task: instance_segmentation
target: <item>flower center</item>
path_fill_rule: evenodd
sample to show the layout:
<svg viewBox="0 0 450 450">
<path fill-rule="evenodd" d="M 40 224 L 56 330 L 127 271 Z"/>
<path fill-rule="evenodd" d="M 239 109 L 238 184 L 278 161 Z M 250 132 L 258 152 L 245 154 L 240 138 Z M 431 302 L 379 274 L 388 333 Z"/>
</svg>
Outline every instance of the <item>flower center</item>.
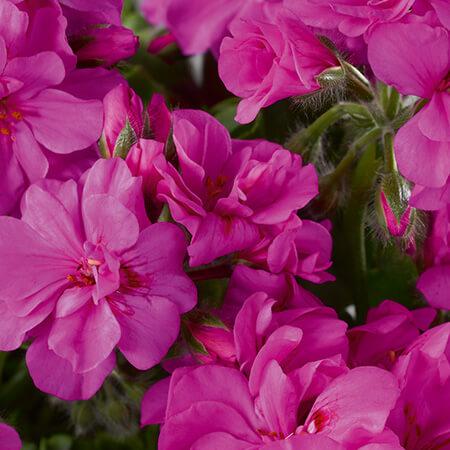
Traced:
<svg viewBox="0 0 450 450">
<path fill-rule="evenodd" d="M 94 273 L 94 267 L 98 267 L 103 263 L 100 261 L 95 259 L 87 258 L 83 258 L 81 262 L 77 268 L 75 273 L 67 275 L 67 279 L 76 287 L 81 287 L 92 286 L 96 284 Z"/>
<path fill-rule="evenodd" d="M 4 136 L 8 137 L 13 141 L 15 141 L 14 130 L 15 132 L 15 124 L 23 120 L 23 113 L 15 109 L 11 110 L 8 107 L 5 99 L 0 101 L 0 136 Z"/>
</svg>

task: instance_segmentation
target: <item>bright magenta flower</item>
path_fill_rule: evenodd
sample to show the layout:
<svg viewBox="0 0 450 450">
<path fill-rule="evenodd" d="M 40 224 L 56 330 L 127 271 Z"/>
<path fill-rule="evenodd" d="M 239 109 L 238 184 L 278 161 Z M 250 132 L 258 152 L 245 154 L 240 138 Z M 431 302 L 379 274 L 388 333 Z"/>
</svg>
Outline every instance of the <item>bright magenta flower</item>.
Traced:
<svg viewBox="0 0 450 450">
<path fill-rule="evenodd" d="M 317 193 L 317 175 L 312 165 L 303 166 L 300 157 L 275 144 L 264 141 L 232 141 L 228 131 L 216 120 L 204 112 L 187 110 L 173 112 L 173 137 L 180 167 L 180 173 L 170 164 L 161 173 L 164 179 L 158 185 L 159 196 L 168 202 L 173 218 L 185 226 L 193 236 L 188 249 L 192 266 L 205 264 L 219 257 L 252 247 L 256 244 L 266 230 L 272 227 L 299 221 L 296 212 L 307 204 Z"/>
<path fill-rule="evenodd" d="M 137 369 L 149 369 L 161 360 L 178 335 L 180 315 L 194 307 L 196 299 L 195 287 L 183 271 L 186 243 L 182 232 L 173 224 L 161 223 L 148 226 L 141 190 L 141 179 L 132 177 L 124 161 L 116 159 L 98 161 L 83 178 L 85 184 L 78 186 L 73 180 L 64 183 L 50 180 L 30 186 L 22 201 L 22 220 L 5 217 L 0 218 L 0 309 L 0 346 L 4 351 L 18 348 L 25 339 L 34 338 L 27 354 L 27 363 L 34 382 L 42 390 L 66 399 L 85 399 L 93 395 L 113 368 L 115 361 L 115 346 Z"/>
</svg>

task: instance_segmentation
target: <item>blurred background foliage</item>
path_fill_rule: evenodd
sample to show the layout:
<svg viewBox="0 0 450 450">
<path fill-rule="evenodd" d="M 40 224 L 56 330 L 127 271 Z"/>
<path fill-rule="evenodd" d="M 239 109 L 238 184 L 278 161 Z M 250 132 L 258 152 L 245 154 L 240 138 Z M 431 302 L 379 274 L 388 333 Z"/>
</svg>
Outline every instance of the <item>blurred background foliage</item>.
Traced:
<svg viewBox="0 0 450 450">
<path fill-rule="evenodd" d="M 64 402 L 41 393 L 33 385 L 25 366 L 25 347 L 15 352 L 0 354 L 0 416 L 17 429 L 23 440 L 25 450 L 149 450 L 157 448 L 158 427 L 139 428 L 141 396 L 154 381 L 166 376 L 160 367 L 147 372 L 138 372 L 122 359 L 119 363 L 117 369 L 94 398 L 84 402 Z M 417 272 L 416 263 L 394 244 L 383 241 L 367 220 L 373 213 L 370 199 L 380 163 L 380 149 L 375 145 L 369 148 L 340 183 L 311 205 L 305 214 L 319 220 L 332 219 L 334 244 L 333 271 L 337 278 L 337 282 L 318 285 L 302 282 L 303 286 L 315 293 L 326 303 L 333 306 L 341 316 L 351 324 L 356 320 L 350 306 L 365 298 L 368 306 L 374 306 L 384 299 L 392 299 L 412 308 L 423 303 L 414 288 Z M 157 55 L 151 55 L 146 50 L 149 42 L 160 31 L 151 28 L 141 16 L 132 0 L 126 2 L 123 17 L 124 25 L 133 29 L 140 39 L 141 46 L 138 52 L 131 60 L 119 63 L 118 68 L 145 102 L 156 92 L 164 94 L 170 107 L 199 108 L 209 111 L 228 128 L 234 138 L 249 139 L 263 138 L 283 144 L 287 142 L 292 133 L 305 128 L 333 104 L 334 99 L 324 99 L 320 104 L 304 102 L 300 103 L 284 101 L 263 110 L 256 120 L 248 125 L 240 125 L 233 120 L 238 100 L 227 93 L 218 76 L 216 63 L 211 55 L 185 59 L 174 45 L 167 48 Z M 348 151 L 349 145 L 360 132 L 355 122 L 338 121 L 316 144 L 302 155 L 305 159 L 315 163 L 320 175 L 328 174 Z M 203 306 L 216 306 L 220 304 L 227 284 L 226 278 L 199 282 L 199 303 Z M 365 276 L 362 284 L 358 259 L 361 255 L 361 245 L 365 254 Z M 362 221 L 366 232 L 359 236 Z"/>
</svg>

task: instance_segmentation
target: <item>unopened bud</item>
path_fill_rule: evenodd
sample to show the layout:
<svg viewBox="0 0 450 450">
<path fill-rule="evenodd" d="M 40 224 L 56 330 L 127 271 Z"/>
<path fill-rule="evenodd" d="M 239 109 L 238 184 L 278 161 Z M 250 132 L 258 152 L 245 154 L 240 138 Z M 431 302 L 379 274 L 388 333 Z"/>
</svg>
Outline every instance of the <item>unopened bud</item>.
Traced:
<svg viewBox="0 0 450 450">
<path fill-rule="evenodd" d="M 133 56 L 137 49 L 139 44 L 138 39 L 131 30 L 121 26 L 111 25 L 106 26 L 93 26 L 86 30 L 83 34 L 71 36 L 69 40 L 72 48 L 77 55 L 78 63 L 82 66 L 104 66 L 109 67 L 115 64 L 119 61 Z"/>
<path fill-rule="evenodd" d="M 189 320 L 185 325 L 185 339 L 187 334 L 188 335 L 186 340 L 194 355 L 201 363 L 210 363 L 215 362 L 228 365 L 232 365 L 236 360 L 236 352 L 233 334 L 229 328 L 218 319 L 208 314 L 202 314 L 202 317 L 197 317 L 193 320 Z"/>
<path fill-rule="evenodd" d="M 409 185 L 397 172 L 384 175 L 378 187 L 376 198 L 376 210 L 378 221 L 384 231 L 387 238 L 394 238 L 409 242 L 411 241 L 416 215 L 416 211 L 409 203 L 411 192 Z"/>
</svg>

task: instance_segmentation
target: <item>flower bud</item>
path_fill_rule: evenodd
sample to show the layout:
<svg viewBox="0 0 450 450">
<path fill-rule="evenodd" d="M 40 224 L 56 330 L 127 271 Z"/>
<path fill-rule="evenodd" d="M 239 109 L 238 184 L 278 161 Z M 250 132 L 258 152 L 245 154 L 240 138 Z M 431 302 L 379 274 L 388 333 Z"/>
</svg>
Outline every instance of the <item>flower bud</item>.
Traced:
<svg viewBox="0 0 450 450">
<path fill-rule="evenodd" d="M 378 222 L 381 226 L 387 238 L 391 238 L 403 240 L 410 244 L 411 242 L 416 216 L 416 211 L 409 203 L 411 192 L 409 185 L 397 172 L 384 175 L 378 187 L 375 206 Z"/>
<path fill-rule="evenodd" d="M 138 143 L 141 138 L 146 139 L 154 139 L 159 142 L 165 143 L 170 132 L 171 124 L 171 116 L 162 96 L 158 95 L 153 96 L 150 103 L 145 110 L 142 101 L 139 97 L 132 89 L 125 85 L 121 84 L 109 92 L 105 97 L 103 101 L 104 111 L 104 127 L 100 144 L 103 156 L 108 158 L 114 156 L 126 158 L 132 146 Z"/>
<path fill-rule="evenodd" d="M 78 63 L 84 66 L 104 66 L 109 67 L 121 60 L 126 59 L 134 55 L 137 49 L 139 43 L 138 39 L 131 30 L 121 26 L 109 25 L 105 27 L 101 26 L 94 26 L 89 28 L 81 35 L 71 36 L 70 43 L 72 48 L 76 54 L 78 59 Z"/>
<path fill-rule="evenodd" d="M 189 334 L 186 340 L 194 355 L 200 362 L 205 363 L 220 362 L 221 364 L 232 365 L 236 360 L 236 352 L 233 334 L 231 330 L 217 318 L 209 315 L 202 315 L 202 317 L 197 317 L 193 320 L 189 320 L 186 324 L 185 335 Z"/>
</svg>

